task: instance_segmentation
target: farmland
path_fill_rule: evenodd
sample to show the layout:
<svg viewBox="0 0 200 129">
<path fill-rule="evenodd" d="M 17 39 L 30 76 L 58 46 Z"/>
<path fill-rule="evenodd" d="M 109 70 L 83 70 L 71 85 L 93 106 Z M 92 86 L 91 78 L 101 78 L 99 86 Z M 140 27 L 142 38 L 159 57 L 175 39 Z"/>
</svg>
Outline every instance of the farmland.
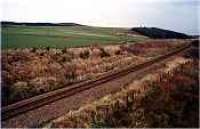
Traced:
<svg viewBox="0 0 200 129">
<path fill-rule="evenodd" d="M 148 38 L 144 36 L 138 35 L 126 35 L 125 32 L 129 29 L 119 28 L 105 28 L 97 27 L 81 26 L 75 25 L 77 26 L 36 26 L 16 25 L 2 25 L 2 47 L 3 49 L 12 48 L 44 48 L 48 47 L 53 48 L 58 48 L 75 47 L 86 46 L 94 44 L 117 44 L 127 42 L 132 42 L 143 41 Z"/>
</svg>

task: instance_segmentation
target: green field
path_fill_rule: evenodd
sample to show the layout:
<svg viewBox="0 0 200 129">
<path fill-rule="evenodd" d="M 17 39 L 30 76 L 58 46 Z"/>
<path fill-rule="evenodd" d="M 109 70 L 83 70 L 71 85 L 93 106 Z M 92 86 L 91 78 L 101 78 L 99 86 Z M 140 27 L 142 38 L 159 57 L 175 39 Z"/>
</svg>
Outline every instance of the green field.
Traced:
<svg viewBox="0 0 200 129">
<path fill-rule="evenodd" d="M 136 35 L 128 35 L 128 36 L 124 33 L 128 30 L 121 28 L 102 28 L 98 27 L 80 26 L 34 26 L 12 25 L 8 25 L 6 26 L 2 26 L 2 44 L 1 44 L 3 49 L 12 48 L 29 48 L 33 47 L 38 48 L 48 47 L 55 48 L 76 47 L 88 45 L 93 44 L 112 44 L 123 43 L 127 41 L 129 42 L 133 42 L 142 41 L 148 38 L 142 36 Z"/>
</svg>

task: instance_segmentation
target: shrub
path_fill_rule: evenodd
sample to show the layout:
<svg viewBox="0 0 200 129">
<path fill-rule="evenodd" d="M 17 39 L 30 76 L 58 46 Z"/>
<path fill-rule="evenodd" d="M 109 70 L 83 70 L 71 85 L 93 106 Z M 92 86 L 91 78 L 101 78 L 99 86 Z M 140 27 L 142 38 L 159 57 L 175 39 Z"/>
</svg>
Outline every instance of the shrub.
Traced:
<svg viewBox="0 0 200 129">
<path fill-rule="evenodd" d="M 50 47 L 46 47 L 46 50 L 49 51 L 50 49 Z"/>
<path fill-rule="evenodd" d="M 31 52 L 35 53 L 37 49 L 38 48 L 33 47 L 31 50 Z"/>
<path fill-rule="evenodd" d="M 32 87 L 28 86 L 28 83 L 27 82 L 23 82 L 22 81 L 15 83 L 11 88 L 10 86 L 10 91 L 9 95 L 8 99 L 9 97 L 10 102 L 13 102 L 21 100 L 27 98 L 31 96 L 33 96 L 32 91 L 33 90 Z"/>
<path fill-rule="evenodd" d="M 120 50 L 116 50 L 118 51 L 115 51 L 115 55 L 120 55 L 122 52 Z"/>
<path fill-rule="evenodd" d="M 100 48 L 101 52 L 101 57 L 110 57 L 110 54 L 103 49 L 105 48 Z"/>
<path fill-rule="evenodd" d="M 90 51 L 86 50 L 85 51 L 80 53 L 80 58 L 85 59 L 89 58 L 90 53 L 88 52 Z"/>
</svg>

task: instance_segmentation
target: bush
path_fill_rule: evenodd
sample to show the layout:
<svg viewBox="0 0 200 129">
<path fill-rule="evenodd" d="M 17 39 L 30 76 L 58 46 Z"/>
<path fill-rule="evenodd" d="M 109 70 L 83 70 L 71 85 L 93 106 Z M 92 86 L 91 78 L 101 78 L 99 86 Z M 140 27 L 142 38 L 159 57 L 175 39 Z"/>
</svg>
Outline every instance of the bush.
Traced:
<svg viewBox="0 0 200 129">
<path fill-rule="evenodd" d="M 33 47 L 31 50 L 31 52 L 35 53 L 37 49 L 38 48 Z"/>
<path fill-rule="evenodd" d="M 120 50 L 116 50 L 118 51 L 115 51 L 115 55 L 120 55 L 122 52 Z"/>
<path fill-rule="evenodd" d="M 100 48 L 101 52 L 101 57 L 110 57 L 110 54 L 103 49 L 105 48 Z"/>
<path fill-rule="evenodd" d="M 49 51 L 50 49 L 50 47 L 46 47 L 46 50 Z"/>
<path fill-rule="evenodd" d="M 88 52 L 90 51 L 86 50 L 85 51 L 80 53 L 80 58 L 85 59 L 89 58 L 90 53 Z"/>
<path fill-rule="evenodd" d="M 10 87 L 10 91 L 9 95 L 8 99 L 9 97 L 10 102 L 15 102 L 29 97 L 33 96 L 32 89 L 33 91 L 32 87 L 28 86 L 28 83 L 27 82 L 23 82 L 21 81 L 16 83 L 15 82 L 14 86 Z"/>
</svg>

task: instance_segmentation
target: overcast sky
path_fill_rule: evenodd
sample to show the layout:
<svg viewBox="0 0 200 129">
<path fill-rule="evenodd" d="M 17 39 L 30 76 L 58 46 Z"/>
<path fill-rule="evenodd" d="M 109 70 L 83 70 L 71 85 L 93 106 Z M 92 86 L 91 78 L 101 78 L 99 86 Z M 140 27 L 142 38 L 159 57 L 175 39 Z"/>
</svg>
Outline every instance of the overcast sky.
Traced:
<svg viewBox="0 0 200 129">
<path fill-rule="evenodd" d="M 151 27 L 151 26 L 164 28 L 186 33 L 191 34 L 197 34 L 200 28 L 198 25 L 198 21 L 200 21 L 198 14 L 200 6 L 200 0 L 1 0 L 1 20 L 7 21 L 28 22 L 73 22 L 88 25 L 110 27 L 125 27 L 144 26 Z"/>
</svg>

